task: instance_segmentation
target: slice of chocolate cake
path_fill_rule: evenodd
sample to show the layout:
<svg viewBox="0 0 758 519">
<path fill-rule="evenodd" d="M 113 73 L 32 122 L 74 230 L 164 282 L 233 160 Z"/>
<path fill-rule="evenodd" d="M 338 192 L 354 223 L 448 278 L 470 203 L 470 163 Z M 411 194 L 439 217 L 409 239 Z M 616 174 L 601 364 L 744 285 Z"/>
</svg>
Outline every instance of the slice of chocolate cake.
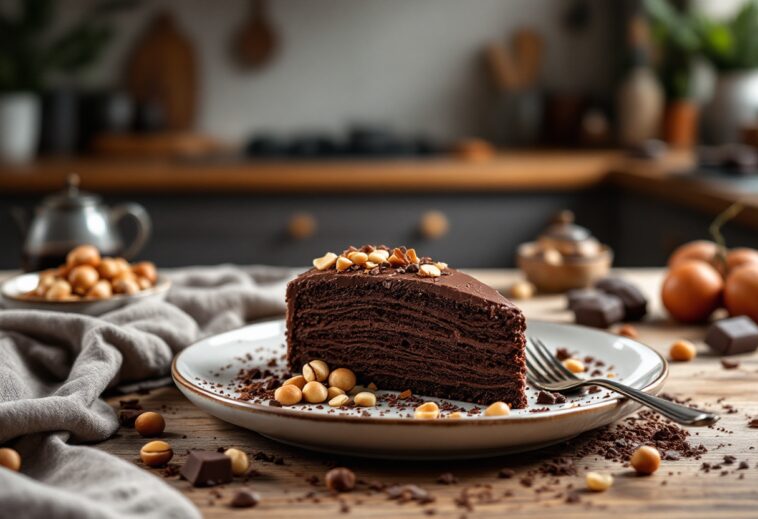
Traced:
<svg viewBox="0 0 758 519">
<path fill-rule="evenodd" d="M 372 382 L 382 389 L 403 391 L 409 389 L 415 394 L 487 404 L 501 400 L 516 408 L 525 408 L 525 320 L 521 311 L 498 292 L 469 276 L 427 258 L 418 258 L 413 249 L 364 246 L 360 250 L 352 247 L 339 256 L 330 253 L 314 261 L 314 268 L 302 274 L 290 283 L 287 290 L 287 325 L 288 359 L 292 372 L 299 372 L 304 364 L 310 360 L 323 359 L 332 367 L 349 367 L 365 384 Z"/>
</svg>

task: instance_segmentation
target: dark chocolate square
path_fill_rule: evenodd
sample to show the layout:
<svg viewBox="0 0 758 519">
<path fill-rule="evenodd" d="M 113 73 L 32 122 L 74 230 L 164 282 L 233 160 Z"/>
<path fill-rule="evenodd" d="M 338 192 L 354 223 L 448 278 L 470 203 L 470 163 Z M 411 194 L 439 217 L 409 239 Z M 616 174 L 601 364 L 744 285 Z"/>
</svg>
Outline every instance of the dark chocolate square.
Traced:
<svg viewBox="0 0 758 519">
<path fill-rule="evenodd" d="M 753 320 L 746 316 L 741 316 L 721 320 L 713 323 L 708 329 L 705 340 L 706 344 L 714 350 L 722 355 L 730 355 L 753 352 L 758 348 L 758 327 Z"/>
<path fill-rule="evenodd" d="M 577 304 L 583 301 L 596 298 L 603 293 L 594 289 L 586 289 L 572 289 L 566 292 L 567 300 L 567 309 L 574 310 Z"/>
<path fill-rule="evenodd" d="M 647 314 L 647 299 L 637 286 L 625 280 L 618 278 L 609 277 L 601 280 L 596 283 L 595 288 L 611 295 L 618 297 L 622 302 L 624 306 L 624 321 L 639 321 Z"/>
<path fill-rule="evenodd" d="M 212 486 L 225 483 L 232 481 L 232 471 L 231 458 L 222 453 L 212 451 L 196 450 L 191 450 L 187 460 L 180 470 L 181 476 L 188 480 L 194 486 Z"/>
<path fill-rule="evenodd" d="M 575 318 L 575 322 L 582 325 L 600 328 L 607 328 L 611 325 L 620 322 L 624 316 L 624 307 L 622 301 L 617 297 L 610 295 L 601 295 L 595 298 L 582 301 L 577 304 L 574 309 Z"/>
</svg>

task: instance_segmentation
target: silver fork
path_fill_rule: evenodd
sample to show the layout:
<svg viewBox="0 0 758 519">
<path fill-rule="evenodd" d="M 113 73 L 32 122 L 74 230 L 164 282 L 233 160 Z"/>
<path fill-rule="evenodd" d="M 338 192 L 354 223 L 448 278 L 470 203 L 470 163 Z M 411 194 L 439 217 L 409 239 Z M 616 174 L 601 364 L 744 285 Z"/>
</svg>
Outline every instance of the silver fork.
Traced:
<svg viewBox="0 0 758 519">
<path fill-rule="evenodd" d="M 705 426 L 713 424 L 721 418 L 715 414 L 684 406 L 643 392 L 610 379 L 602 378 L 593 378 L 581 379 L 568 370 L 550 351 L 540 339 L 529 337 L 527 341 L 527 378 L 530 384 L 540 390 L 559 392 L 570 392 L 585 386 L 600 386 L 617 392 L 656 411 L 666 417 L 680 424 L 692 426 Z"/>
</svg>

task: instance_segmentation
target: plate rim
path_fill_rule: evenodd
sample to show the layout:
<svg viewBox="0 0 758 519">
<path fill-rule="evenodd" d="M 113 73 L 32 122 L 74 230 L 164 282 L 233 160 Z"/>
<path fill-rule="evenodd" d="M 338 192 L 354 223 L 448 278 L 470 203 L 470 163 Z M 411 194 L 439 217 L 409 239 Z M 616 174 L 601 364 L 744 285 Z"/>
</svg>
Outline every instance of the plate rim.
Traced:
<svg viewBox="0 0 758 519">
<path fill-rule="evenodd" d="M 171 376 L 175 384 L 201 397 L 233 409 L 261 415 L 334 424 L 343 423 L 374 425 L 397 425 L 417 427 L 433 426 L 438 427 L 497 426 L 532 424 L 560 420 L 579 415 L 610 412 L 628 401 L 627 397 L 618 396 L 583 406 L 562 409 L 555 413 L 534 413 L 530 415 L 511 415 L 504 417 L 489 417 L 481 416 L 474 419 L 450 420 L 443 419 L 433 420 L 416 420 L 409 418 L 396 418 L 335 415 L 316 413 L 237 400 L 223 396 L 195 385 L 178 372 L 177 363 L 180 357 L 190 348 L 219 335 L 235 332 L 248 327 L 278 321 L 285 321 L 281 316 L 268 319 L 264 319 L 195 341 L 175 355 L 171 364 Z M 669 365 L 665 358 L 653 348 L 635 339 L 623 337 L 653 353 L 660 361 L 662 367 L 661 374 L 639 390 L 654 395 L 661 389 L 669 374 Z M 590 330 L 616 338 L 620 337 L 608 331 L 569 323 L 561 323 L 538 319 L 527 319 L 527 321 Z"/>
</svg>

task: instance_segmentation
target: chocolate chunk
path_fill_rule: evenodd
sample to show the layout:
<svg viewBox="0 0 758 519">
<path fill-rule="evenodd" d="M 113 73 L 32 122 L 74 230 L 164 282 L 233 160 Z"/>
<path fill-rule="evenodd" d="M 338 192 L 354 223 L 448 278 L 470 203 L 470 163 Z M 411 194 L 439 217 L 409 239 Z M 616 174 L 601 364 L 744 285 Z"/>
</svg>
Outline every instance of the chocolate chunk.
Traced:
<svg viewBox="0 0 758 519">
<path fill-rule="evenodd" d="M 447 485 L 451 485 L 457 483 L 457 479 L 452 473 L 448 472 L 440 475 L 437 479 L 437 483 Z"/>
<path fill-rule="evenodd" d="M 220 484 L 227 483 L 232 481 L 232 469 L 231 458 L 222 453 L 200 450 L 192 450 L 189 454 L 188 458 L 184 465 L 180 471 L 181 476 L 188 480 L 194 486 L 212 486 Z"/>
<path fill-rule="evenodd" d="M 758 418 L 752 418 L 748 423 L 748 427 L 758 429 Z"/>
<path fill-rule="evenodd" d="M 117 414 L 118 420 L 121 426 L 128 427 L 134 427 L 135 422 L 138 416 L 144 411 L 135 409 L 126 408 L 124 409 L 120 409 Z"/>
<path fill-rule="evenodd" d="M 647 314 L 647 299 L 638 287 L 627 281 L 620 278 L 611 278 L 602 279 L 596 283 L 595 288 L 605 293 L 620 298 L 624 307 L 624 321 L 639 321 Z"/>
<path fill-rule="evenodd" d="M 507 468 L 504 468 L 500 470 L 498 474 L 498 478 L 503 479 L 511 479 L 514 475 L 515 477 L 515 471 L 511 469 Z"/>
<path fill-rule="evenodd" d="M 721 359 L 721 364 L 723 368 L 729 370 L 733 369 L 737 369 L 740 365 L 739 361 L 728 359 Z"/>
<path fill-rule="evenodd" d="M 611 325 L 621 321 L 624 316 L 624 307 L 622 301 L 617 297 L 610 295 L 601 295 L 593 299 L 585 300 L 577 304 L 574 310 L 576 324 L 600 328 L 607 328 Z"/>
<path fill-rule="evenodd" d="M 600 291 L 592 289 L 573 289 L 566 292 L 567 300 L 567 309 L 573 311 L 578 303 L 583 301 L 597 298 L 598 296 L 602 294 Z"/>
<path fill-rule="evenodd" d="M 231 502 L 230 501 L 230 506 L 236 508 L 250 508 L 256 506 L 260 502 L 260 498 L 258 494 L 250 490 L 246 489 L 240 489 L 234 496 Z"/>
<path fill-rule="evenodd" d="M 758 348 L 758 327 L 749 317 L 743 316 L 719 320 L 709 327 L 705 340 L 706 344 L 714 350 L 722 355 L 730 355 L 753 352 Z"/>
<path fill-rule="evenodd" d="M 544 391 L 540 391 L 537 398 L 537 403 L 543 405 L 551 405 L 555 403 L 555 396 L 551 393 Z"/>
<path fill-rule="evenodd" d="M 356 481 L 356 476 L 351 470 L 343 467 L 338 467 L 328 471 L 325 476 L 325 482 L 328 489 L 333 492 L 348 492 L 354 489 Z"/>
</svg>

